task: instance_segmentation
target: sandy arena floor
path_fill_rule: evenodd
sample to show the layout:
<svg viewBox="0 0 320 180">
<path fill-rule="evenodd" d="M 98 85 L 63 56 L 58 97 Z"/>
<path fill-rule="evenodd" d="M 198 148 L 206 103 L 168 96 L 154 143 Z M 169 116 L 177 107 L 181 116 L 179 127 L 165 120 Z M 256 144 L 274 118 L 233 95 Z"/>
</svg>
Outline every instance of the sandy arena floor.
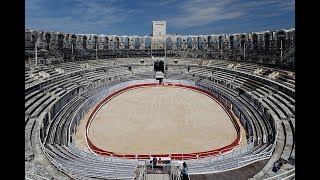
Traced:
<svg viewBox="0 0 320 180">
<path fill-rule="evenodd" d="M 89 137 L 95 146 L 102 149 L 113 152 L 129 154 L 146 154 L 169 153 L 186 153 L 206 151 L 220 148 L 230 144 L 236 139 L 236 130 L 227 114 L 217 102 L 205 95 L 191 90 L 178 87 L 150 87 L 134 89 L 126 92 L 115 97 L 100 109 L 92 123 L 89 132 Z M 76 143 L 82 146 L 86 146 L 85 141 L 85 125 L 93 108 L 92 108 L 82 121 L 78 127 L 75 135 Z M 241 142 L 245 142 L 245 133 L 242 127 L 241 134 Z"/>
</svg>

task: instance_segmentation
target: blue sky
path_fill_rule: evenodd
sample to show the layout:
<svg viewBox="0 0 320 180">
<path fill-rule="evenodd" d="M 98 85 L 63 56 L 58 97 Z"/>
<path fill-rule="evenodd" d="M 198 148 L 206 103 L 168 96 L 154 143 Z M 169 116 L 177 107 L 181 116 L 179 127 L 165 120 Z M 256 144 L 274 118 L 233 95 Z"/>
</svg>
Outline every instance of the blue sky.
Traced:
<svg viewBox="0 0 320 180">
<path fill-rule="evenodd" d="M 153 20 L 162 20 L 167 21 L 167 34 L 174 34 L 187 35 L 235 33 L 294 28 L 295 26 L 295 0 L 164 0 L 160 1 L 152 0 L 25 0 L 25 28 L 36 30 L 44 30 L 62 32 L 90 34 L 123 35 L 147 35 L 152 33 L 151 25 Z"/>
</svg>

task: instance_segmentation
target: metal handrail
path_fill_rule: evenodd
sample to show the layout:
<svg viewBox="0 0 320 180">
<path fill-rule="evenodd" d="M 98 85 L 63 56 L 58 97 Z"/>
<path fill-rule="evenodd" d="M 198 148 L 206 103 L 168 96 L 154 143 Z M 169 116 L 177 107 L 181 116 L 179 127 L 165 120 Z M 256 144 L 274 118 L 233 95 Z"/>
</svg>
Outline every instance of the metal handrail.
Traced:
<svg viewBox="0 0 320 180">
<path fill-rule="evenodd" d="M 287 175 L 292 172 L 295 171 L 295 168 L 292 169 L 288 171 L 286 171 L 280 174 L 270 177 L 264 180 L 271 180 L 277 178 L 275 179 L 279 180 L 281 176 Z M 291 178 L 293 174 L 294 177 L 295 173 L 291 174 L 290 176 Z M 282 179 L 287 179 L 289 176 L 285 177 Z"/>
<path fill-rule="evenodd" d="M 283 53 L 283 58 L 287 58 L 289 56 L 294 52 L 295 52 L 295 44 L 292 45 L 292 46 Z"/>
</svg>

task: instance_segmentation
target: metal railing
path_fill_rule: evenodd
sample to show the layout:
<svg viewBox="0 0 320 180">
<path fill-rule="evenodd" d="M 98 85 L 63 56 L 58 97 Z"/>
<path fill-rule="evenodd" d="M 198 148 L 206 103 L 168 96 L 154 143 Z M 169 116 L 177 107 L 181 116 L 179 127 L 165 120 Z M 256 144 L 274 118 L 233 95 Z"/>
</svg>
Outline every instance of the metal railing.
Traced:
<svg viewBox="0 0 320 180">
<path fill-rule="evenodd" d="M 146 178 L 146 166 L 145 165 L 141 167 L 139 173 L 139 177 L 138 175 L 137 180 L 145 180 Z"/>
<path fill-rule="evenodd" d="M 235 157 L 230 157 L 225 159 L 215 160 L 207 160 L 207 162 L 198 163 L 194 164 L 194 163 L 187 162 L 189 165 L 189 170 L 190 174 L 204 174 L 222 172 L 240 168 L 258 161 L 269 159 L 272 155 L 273 150 L 268 151 L 252 155 L 245 155 L 243 156 L 239 155 Z M 205 167 L 206 168 L 201 168 L 201 166 Z"/>
<path fill-rule="evenodd" d="M 283 180 L 288 179 L 294 177 L 295 177 L 295 168 L 292 169 L 288 171 L 286 171 L 280 174 L 264 179 L 266 180 Z"/>
<path fill-rule="evenodd" d="M 288 57 L 294 53 L 295 51 L 295 44 L 294 44 L 288 48 L 283 54 L 283 59 L 287 58 Z"/>
<path fill-rule="evenodd" d="M 61 51 L 54 47 L 51 47 L 49 51 L 53 53 L 58 59 L 62 61 L 64 59 L 64 55 Z"/>
<path fill-rule="evenodd" d="M 178 164 L 174 163 L 172 163 L 171 168 L 171 180 L 181 180 L 181 173 L 180 166 Z"/>
</svg>

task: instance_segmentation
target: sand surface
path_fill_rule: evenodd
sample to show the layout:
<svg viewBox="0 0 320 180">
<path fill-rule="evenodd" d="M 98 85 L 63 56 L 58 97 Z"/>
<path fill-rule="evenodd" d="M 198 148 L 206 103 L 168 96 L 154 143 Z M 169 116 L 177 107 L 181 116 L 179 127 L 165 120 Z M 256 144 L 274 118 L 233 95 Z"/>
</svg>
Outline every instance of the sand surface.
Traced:
<svg viewBox="0 0 320 180">
<path fill-rule="evenodd" d="M 231 144 L 236 138 L 236 131 L 230 119 L 224 110 L 216 101 L 205 95 L 195 91 L 178 87 L 150 87 L 134 89 L 126 92 L 115 97 L 100 109 L 92 123 L 89 132 L 89 137 L 95 146 L 105 150 L 119 153 L 134 154 L 173 153 L 186 153 L 206 151 L 216 149 Z M 76 143 L 85 146 L 84 134 L 85 130 L 85 123 L 92 111 L 91 109 L 81 122 L 77 129 L 76 138 Z M 242 129 L 242 142 L 245 141 L 245 133 Z"/>
</svg>

